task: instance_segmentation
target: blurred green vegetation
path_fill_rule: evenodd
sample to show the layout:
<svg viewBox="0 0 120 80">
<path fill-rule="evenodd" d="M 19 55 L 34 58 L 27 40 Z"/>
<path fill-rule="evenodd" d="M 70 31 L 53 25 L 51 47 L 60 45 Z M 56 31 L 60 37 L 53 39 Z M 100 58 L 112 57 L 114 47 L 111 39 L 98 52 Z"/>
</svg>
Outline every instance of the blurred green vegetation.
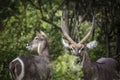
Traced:
<svg viewBox="0 0 120 80">
<path fill-rule="evenodd" d="M 83 73 L 79 64 L 77 64 L 77 60 L 76 62 L 77 57 L 69 55 L 70 54 L 64 54 L 60 56 L 54 61 L 53 60 L 52 66 L 53 64 L 53 75 L 52 80 L 68 80 L 66 79 L 73 80 L 80 80 L 81 77 L 83 77 Z"/>
<path fill-rule="evenodd" d="M 61 47 L 62 49 L 62 45 L 60 39 L 61 39 L 60 34 L 60 32 L 56 31 L 53 29 L 52 29 L 51 25 L 40 19 L 42 18 L 41 14 L 42 15 L 39 10 L 34 7 L 33 6 L 30 1 L 12 0 L 5 0 L 7 1 L 1 0 L 0 2 L 1 6 L 0 15 L 1 15 L 0 20 L 0 54 L 0 80 L 10 80 L 8 66 L 10 61 L 11 61 L 18 56 L 24 54 L 33 54 L 27 50 L 26 47 L 27 42 L 29 42 L 32 38 L 33 34 L 34 36 L 34 31 L 39 30 L 37 31 L 41 30 L 48 34 L 50 45 L 50 49 L 52 49 L 53 48 L 55 50 L 50 50 L 50 54 L 51 53 L 56 55 L 51 55 L 55 58 L 54 56 L 60 55 L 62 50 Z M 47 12 L 44 12 L 45 16 L 45 17 L 49 18 L 48 13 L 50 11 L 45 4 L 45 5 L 42 6 L 46 9 L 47 9 Z M 60 46 L 58 48 L 55 48 L 58 44 Z M 58 51 L 59 51 L 59 53 L 55 53 Z M 32 2 L 35 3 L 36 3 L 36 1 Z M 59 11 L 58 15 L 60 13 Z M 55 22 L 58 23 L 58 21 Z M 57 40 L 59 41 L 54 41 Z M 56 37 L 57 36 L 59 37 Z"/>
<path fill-rule="evenodd" d="M 84 76 L 80 68 L 80 65 L 73 63 L 74 62 L 75 62 L 76 57 L 71 56 L 68 54 L 62 54 L 65 53 L 64 48 L 61 42 L 62 34 L 60 27 L 61 22 L 60 22 L 62 14 L 62 10 L 64 10 L 69 1 L 70 5 L 71 4 L 68 9 L 70 13 L 75 13 L 74 8 L 74 2 L 79 2 L 79 0 L 74 0 L 76 1 L 70 0 L 0 0 L 0 80 L 10 80 L 8 66 L 10 61 L 11 61 L 18 56 L 24 54 L 35 54 L 30 52 L 26 49 L 26 44 L 31 40 L 36 30 L 41 30 L 45 32 L 48 36 L 49 40 L 49 52 L 51 56 L 52 60 L 53 70 L 53 75 L 52 80 L 80 80 L 80 77 Z M 120 10 L 113 10 L 114 11 L 119 11 L 117 12 L 110 12 L 115 14 L 113 14 L 107 13 L 107 18 L 105 17 L 104 12 L 104 7 L 105 7 L 109 10 L 110 9 L 106 7 L 112 8 L 111 6 L 99 6 L 101 3 L 101 1 L 95 0 L 97 4 L 95 4 L 94 0 L 83 0 L 85 1 L 81 2 L 80 8 L 76 6 L 76 11 L 78 11 L 79 15 L 82 16 L 86 13 L 86 6 L 90 3 L 94 3 L 93 7 L 90 11 L 90 13 L 96 13 L 99 19 L 97 24 L 98 26 L 95 33 L 94 37 L 91 39 L 94 39 L 99 36 L 98 40 L 101 44 L 96 48 L 94 50 L 90 50 L 90 57 L 91 57 L 93 61 L 97 59 L 102 56 L 107 56 L 106 52 L 110 50 L 110 55 L 113 55 L 114 50 L 119 51 L 114 53 L 119 53 L 120 48 L 119 47 L 119 45 L 117 46 L 117 39 L 118 41 L 120 40 L 115 38 L 117 37 L 118 39 L 119 33 L 118 35 L 120 29 L 118 25 L 119 25 L 119 22 L 117 22 L 117 18 L 119 21 L 119 15 L 118 15 Z M 81 38 L 86 34 L 89 29 L 88 27 L 90 24 L 88 16 L 87 19 L 88 21 L 81 25 L 81 31 L 79 31 L 81 37 Z M 113 39 L 110 39 L 115 42 L 108 42 L 112 47 L 108 49 L 106 48 L 106 44 L 107 42 L 104 40 L 107 40 L 105 36 L 106 36 L 107 29 L 112 32 L 109 37 Z M 75 19 L 71 18 L 75 15 L 74 14 L 70 15 L 69 14 L 70 20 L 71 21 L 75 21 Z M 117 3 L 114 4 L 114 8 L 117 9 L 116 7 L 120 2 L 115 0 Z M 106 22 L 111 27 L 107 27 L 103 26 Z M 114 18 L 114 21 L 112 25 L 112 19 L 110 18 Z M 108 20 L 104 22 L 103 18 L 104 19 Z M 105 0 L 103 3 L 107 3 Z M 75 30 L 74 30 L 75 32 L 79 32 Z M 114 46 L 118 47 L 117 49 Z M 73 11 L 71 9 L 72 7 Z M 37 55 L 36 52 L 35 55 Z M 87 14 L 90 15 L 92 14 Z M 91 40 L 90 38 L 89 41 Z M 115 45 L 113 46 L 114 43 Z"/>
</svg>

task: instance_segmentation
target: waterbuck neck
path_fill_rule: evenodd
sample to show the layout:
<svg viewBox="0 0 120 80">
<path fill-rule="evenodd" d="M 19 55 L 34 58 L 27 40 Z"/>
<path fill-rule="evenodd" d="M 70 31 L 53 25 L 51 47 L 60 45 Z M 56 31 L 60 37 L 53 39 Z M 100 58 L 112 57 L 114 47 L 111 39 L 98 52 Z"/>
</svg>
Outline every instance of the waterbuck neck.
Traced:
<svg viewBox="0 0 120 80">
<path fill-rule="evenodd" d="M 82 59 L 81 66 L 82 64 L 82 69 L 84 73 L 85 80 L 91 79 L 89 80 L 93 79 L 93 76 L 91 75 L 94 75 L 94 65 L 93 65 L 87 52 L 88 51 L 84 51 L 84 56 L 83 54 Z M 81 57 L 80 56 L 80 58 L 81 58 Z"/>
<path fill-rule="evenodd" d="M 92 63 L 89 56 L 87 52 L 85 50 L 84 54 L 83 59 L 84 57 L 83 67 L 91 67 L 92 65 Z"/>
<path fill-rule="evenodd" d="M 48 47 L 48 42 L 49 41 L 45 40 L 41 43 L 39 43 L 38 50 L 38 54 L 41 56 L 49 56 Z"/>
</svg>

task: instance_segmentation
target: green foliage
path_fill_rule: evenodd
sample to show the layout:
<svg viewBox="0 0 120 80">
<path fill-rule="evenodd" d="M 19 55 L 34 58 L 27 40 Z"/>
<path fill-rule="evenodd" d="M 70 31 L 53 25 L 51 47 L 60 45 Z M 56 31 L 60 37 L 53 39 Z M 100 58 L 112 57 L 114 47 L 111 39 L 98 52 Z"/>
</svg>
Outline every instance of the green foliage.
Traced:
<svg viewBox="0 0 120 80">
<path fill-rule="evenodd" d="M 74 22 L 80 21 L 78 20 L 74 20 L 74 16 L 78 17 L 83 16 L 86 12 L 89 13 L 85 18 L 89 21 L 91 13 L 93 10 L 92 14 L 97 14 L 98 17 L 97 20 L 99 26 L 96 26 L 96 30 L 95 34 L 94 39 L 98 36 L 99 36 L 99 40 L 97 41 L 101 41 L 101 42 L 98 47 L 93 50 L 89 50 L 90 57 L 94 60 L 95 60 L 102 56 L 105 56 L 107 51 L 106 50 L 106 34 L 109 34 L 108 39 L 109 37 L 112 42 L 108 42 L 113 46 L 107 48 L 111 48 L 110 53 L 117 51 L 117 49 L 120 50 L 119 48 L 113 47 L 115 46 L 119 47 L 119 43 L 116 43 L 115 40 L 119 42 L 119 31 L 117 30 L 120 30 L 119 25 L 120 21 L 119 18 L 119 6 L 120 2 L 119 0 L 115 0 L 116 3 L 113 4 L 112 0 L 103 2 L 101 5 L 101 1 L 97 0 L 93 1 L 89 0 L 83 0 L 85 1 L 77 0 L 73 1 L 73 0 L 0 0 L 0 80 L 10 80 L 9 75 L 8 66 L 10 61 L 11 61 L 18 56 L 24 54 L 32 54 L 25 49 L 26 43 L 30 41 L 33 35 L 35 30 L 41 30 L 45 32 L 48 36 L 49 40 L 49 51 L 52 58 L 53 62 L 54 73 L 53 80 L 79 80 L 79 78 L 83 75 L 80 69 L 80 65 L 74 64 L 73 63 L 75 59 L 74 57 L 67 54 L 63 55 L 59 54 L 64 52 L 63 51 L 63 46 L 61 43 L 61 39 L 60 24 L 61 24 L 60 20 L 62 13 L 62 11 L 67 3 L 68 6 L 69 12 L 74 14 L 70 15 L 69 16 L 69 21 L 72 21 L 73 18 L 73 22 L 68 22 L 71 24 L 75 24 Z M 90 27 L 88 28 L 91 24 L 87 23 L 89 22 L 85 22 L 80 25 L 80 30 L 78 30 L 75 26 L 78 26 L 78 24 L 74 25 L 69 25 L 74 27 L 72 29 L 74 32 L 76 36 L 76 33 L 80 33 L 80 38 L 81 40 L 88 31 Z M 87 8 L 89 7 L 89 3 L 94 3 L 94 5 L 92 5 L 91 9 Z M 69 6 L 70 1 L 72 1 L 70 5 Z M 78 5 L 74 5 L 74 1 L 76 4 Z M 78 13 L 80 15 L 75 15 Z M 73 11 L 71 10 L 74 9 Z M 109 27 L 104 27 L 107 26 Z"/>
<path fill-rule="evenodd" d="M 56 59 L 58 55 L 62 52 L 61 35 L 61 34 L 58 30 L 57 32 L 54 26 L 51 26 L 50 22 L 53 22 L 50 20 L 48 20 L 54 16 L 51 16 L 51 15 L 53 11 L 51 11 L 52 7 L 55 7 L 52 9 L 56 9 L 57 6 L 56 4 L 61 4 L 57 2 L 53 4 L 51 4 L 52 6 L 51 8 L 50 5 L 49 1 L 42 1 L 42 3 L 40 5 L 38 4 L 39 0 L 36 0 L 32 2 L 25 0 L 11 0 L 13 1 L 5 0 L 7 1 L 1 0 L 0 3 L 1 4 L 0 7 L 0 24 L 3 24 L 1 25 L 0 26 L 0 80 L 10 80 L 8 66 L 9 66 L 9 62 L 11 61 L 18 56 L 24 54 L 32 54 L 25 48 L 28 41 L 29 42 L 31 40 L 34 33 L 34 31 L 39 30 L 37 31 L 41 30 L 45 32 L 48 36 L 50 45 L 50 51 L 49 49 L 52 59 Z M 60 21 L 60 15 L 58 15 L 62 12 L 59 12 L 55 15 L 58 16 L 59 16 L 59 18 L 54 18 L 57 20 L 53 23 L 55 23 L 57 27 L 57 25 L 59 25 L 61 24 L 57 22 Z M 37 5 L 37 6 L 42 8 L 43 11 L 41 13 L 40 9 L 37 8 L 33 5 Z M 55 4 L 56 6 L 54 6 Z M 2 29 L 1 27 L 2 25 Z M 59 54 L 58 52 L 59 50 Z"/>
<path fill-rule="evenodd" d="M 83 75 L 83 73 L 79 64 L 76 64 L 76 61 L 77 57 L 69 55 L 70 54 L 65 54 L 60 56 L 52 63 L 53 65 L 53 75 L 52 80 L 80 80 L 80 79 Z"/>
</svg>

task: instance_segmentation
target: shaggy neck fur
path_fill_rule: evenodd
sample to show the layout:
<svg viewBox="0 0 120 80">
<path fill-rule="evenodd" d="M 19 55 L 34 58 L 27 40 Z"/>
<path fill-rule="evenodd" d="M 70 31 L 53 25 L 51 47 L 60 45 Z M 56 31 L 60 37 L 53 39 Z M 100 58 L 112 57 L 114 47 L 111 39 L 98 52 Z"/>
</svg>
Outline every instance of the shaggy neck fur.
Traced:
<svg viewBox="0 0 120 80">
<path fill-rule="evenodd" d="M 82 54 L 83 54 L 81 58 L 81 56 L 78 57 L 81 59 L 81 64 L 80 64 L 84 74 L 84 80 L 92 80 L 90 79 L 94 80 L 92 77 L 92 76 L 94 73 L 94 66 L 93 66 L 88 54 L 85 50 Z"/>
<path fill-rule="evenodd" d="M 38 54 L 41 56 L 47 56 L 48 57 L 49 56 L 48 47 L 48 41 L 47 40 L 43 40 L 43 42 L 41 43 L 39 43 L 38 50 Z"/>
</svg>

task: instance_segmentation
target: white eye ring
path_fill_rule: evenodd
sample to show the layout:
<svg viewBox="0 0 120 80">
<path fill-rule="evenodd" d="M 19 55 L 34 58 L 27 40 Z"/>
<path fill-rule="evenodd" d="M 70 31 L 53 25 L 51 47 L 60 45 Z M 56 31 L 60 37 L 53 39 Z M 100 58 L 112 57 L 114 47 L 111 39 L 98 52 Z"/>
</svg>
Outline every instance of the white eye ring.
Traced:
<svg viewBox="0 0 120 80">
<path fill-rule="evenodd" d="M 79 49 L 79 53 L 81 53 L 84 49 L 84 47 L 83 47 Z"/>
<path fill-rule="evenodd" d="M 75 53 L 75 50 L 71 45 L 70 48 L 69 48 L 72 53 Z"/>
<path fill-rule="evenodd" d="M 82 50 L 80 48 L 79 52 L 80 54 Z"/>
<path fill-rule="evenodd" d="M 71 50 L 73 50 L 72 46 L 70 49 Z"/>
<path fill-rule="evenodd" d="M 35 40 L 38 40 L 40 38 L 36 37 Z"/>
</svg>

